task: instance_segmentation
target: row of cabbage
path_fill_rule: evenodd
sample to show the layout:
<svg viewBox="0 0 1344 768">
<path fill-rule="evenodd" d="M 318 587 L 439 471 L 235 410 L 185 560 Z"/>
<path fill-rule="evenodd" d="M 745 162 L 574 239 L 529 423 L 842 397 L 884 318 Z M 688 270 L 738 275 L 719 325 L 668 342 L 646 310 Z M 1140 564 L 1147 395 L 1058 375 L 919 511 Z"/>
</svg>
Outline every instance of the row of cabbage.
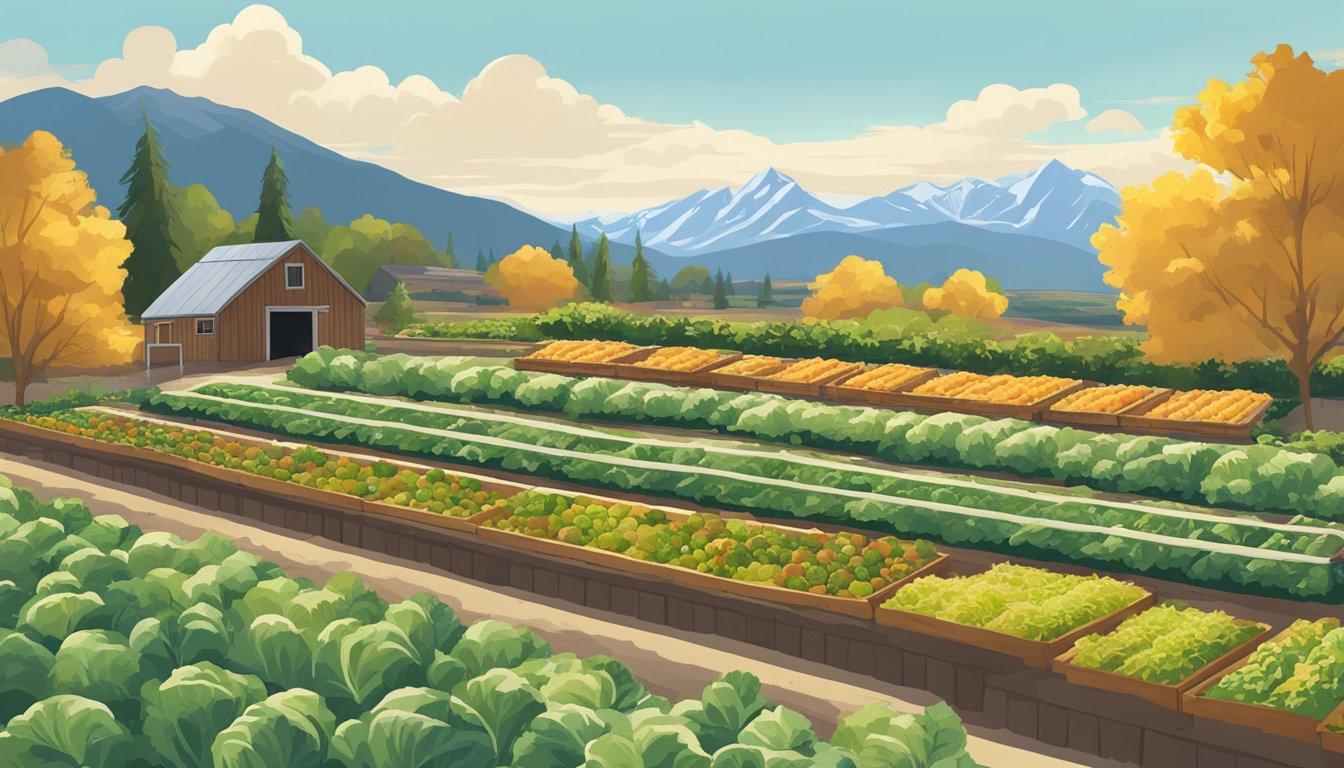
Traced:
<svg viewBox="0 0 1344 768">
<path fill-rule="evenodd" d="M 905 474 L 778 453 L 726 450 L 711 444 L 666 443 L 561 424 L 490 414 L 470 409 L 449 410 L 348 396 L 233 384 L 211 384 L 192 392 L 154 395 L 143 406 L 149 410 L 226 422 L 278 433 L 544 475 L 592 486 L 613 487 L 742 508 L 771 516 L 814 518 L 853 525 L 856 521 L 897 535 L 928 537 L 954 544 L 1142 572 L 1226 588 L 1315 597 L 1336 596 L 1341 567 L 1330 559 L 1340 550 L 1341 532 L 1318 526 L 1268 523 L 1257 518 L 1207 514 L 1154 505 L 1120 504 L 952 478 Z"/>
<path fill-rule="evenodd" d="M 849 451 L 894 462 L 1002 471 L 1088 485 L 1099 489 L 1187 501 L 1344 520 L 1344 474 L 1328 456 L 1295 452 L 1267 445 L 1233 446 L 1149 436 L 1131 436 L 1041 425 L 1026 421 L 947 413 L 929 416 L 909 412 L 802 401 L 766 394 L 680 388 L 663 384 L 521 372 L 503 366 L 481 365 L 479 358 L 387 356 L 324 347 L 297 361 L 289 377 L 300 386 L 445 401 L 496 404 L 563 413 L 571 417 L 637 421 L 664 426 L 714 429 L 755 438 Z"/>
<path fill-rule="evenodd" d="M 700 697 L 674 703 L 649 693 L 623 664 L 608 657 L 555 654 L 538 635 L 491 619 L 464 626 L 443 603 L 426 594 L 390 604 L 349 575 L 334 576 L 324 585 L 286 577 L 278 566 L 237 550 L 230 541 L 212 534 L 189 542 L 169 533 L 144 533 L 117 516 L 95 516 L 77 500 L 43 501 L 5 483 L 0 492 L 0 764 L 19 767 L 84 766 L 91 768 L 261 768 L 418 768 L 431 766 L 639 768 L 970 767 L 964 728 L 945 703 L 911 715 L 877 703 L 843 718 L 829 743 L 819 737 L 806 717 L 762 698 L 759 681 L 749 674 L 733 671 L 707 686 Z"/>
</svg>

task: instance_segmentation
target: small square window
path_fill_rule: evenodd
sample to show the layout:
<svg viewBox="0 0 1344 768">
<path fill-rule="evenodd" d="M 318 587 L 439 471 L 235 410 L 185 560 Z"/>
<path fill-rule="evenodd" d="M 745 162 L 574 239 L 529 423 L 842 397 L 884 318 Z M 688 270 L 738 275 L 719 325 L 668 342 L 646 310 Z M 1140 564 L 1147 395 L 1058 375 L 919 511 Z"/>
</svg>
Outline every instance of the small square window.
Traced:
<svg viewBox="0 0 1344 768">
<path fill-rule="evenodd" d="M 300 263 L 291 263 L 285 265 L 285 287 L 289 290 L 304 288 L 304 265 Z"/>
<path fill-rule="evenodd" d="M 215 322 L 213 318 L 201 319 L 196 320 L 196 331 L 197 335 L 213 335 L 215 331 L 214 322 Z"/>
</svg>

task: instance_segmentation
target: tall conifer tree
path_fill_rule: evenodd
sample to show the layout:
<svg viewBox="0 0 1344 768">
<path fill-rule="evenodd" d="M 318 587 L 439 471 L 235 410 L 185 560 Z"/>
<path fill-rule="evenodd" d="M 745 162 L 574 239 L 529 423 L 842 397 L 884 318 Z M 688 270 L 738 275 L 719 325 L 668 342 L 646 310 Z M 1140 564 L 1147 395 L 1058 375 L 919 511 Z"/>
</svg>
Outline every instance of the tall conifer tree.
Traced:
<svg viewBox="0 0 1344 768">
<path fill-rule="evenodd" d="M 714 282 L 713 297 L 713 305 L 714 309 L 727 309 L 728 303 L 725 286 L 725 279 L 721 268 L 716 274 Z"/>
<path fill-rule="evenodd" d="M 590 292 L 594 301 L 605 302 L 610 302 L 612 298 L 610 279 L 610 254 L 608 240 L 604 232 L 600 237 L 595 247 L 595 254 L 590 286 Z"/>
<path fill-rule="evenodd" d="M 651 274 L 650 267 L 643 254 L 641 233 L 637 231 L 635 247 L 635 254 L 632 264 L 632 273 L 630 293 L 630 301 L 635 302 L 645 302 L 653 299 L 653 291 L 651 285 Z"/>
<path fill-rule="evenodd" d="M 773 301 L 773 289 L 771 279 L 768 272 L 759 288 L 756 304 L 758 308 L 763 308 L 769 306 Z"/>
<path fill-rule="evenodd" d="M 163 155 L 157 132 L 143 113 L 145 131 L 136 144 L 133 160 L 120 182 L 127 185 L 126 197 L 118 208 L 118 215 L 126 228 L 126 237 L 135 247 L 123 266 L 128 273 L 122 289 L 127 316 L 136 318 L 182 274 L 173 255 L 177 248 L 170 234 L 170 226 L 175 216 L 167 178 L 169 165 Z"/>
<path fill-rule="evenodd" d="M 576 225 L 572 225 L 571 236 L 568 246 L 568 261 L 576 279 L 581 285 L 587 286 L 590 280 L 589 270 L 585 264 L 581 240 L 578 234 Z"/>
<path fill-rule="evenodd" d="M 270 159 L 264 171 L 257 213 L 258 217 L 253 239 L 257 243 L 286 241 L 293 239 L 294 228 L 287 191 L 287 178 L 283 164 L 277 152 L 273 147 Z"/>
</svg>

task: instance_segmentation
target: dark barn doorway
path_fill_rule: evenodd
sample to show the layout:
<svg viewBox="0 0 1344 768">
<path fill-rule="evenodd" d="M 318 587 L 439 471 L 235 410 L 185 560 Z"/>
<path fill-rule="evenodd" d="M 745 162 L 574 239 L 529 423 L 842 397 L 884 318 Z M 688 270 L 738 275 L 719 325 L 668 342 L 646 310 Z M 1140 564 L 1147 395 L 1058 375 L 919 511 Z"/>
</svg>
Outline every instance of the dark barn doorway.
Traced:
<svg viewBox="0 0 1344 768">
<path fill-rule="evenodd" d="M 314 350 L 314 322 L 315 314 L 311 311 L 270 311 L 269 316 L 269 359 L 273 360 L 304 355 Z"/>
</svg>

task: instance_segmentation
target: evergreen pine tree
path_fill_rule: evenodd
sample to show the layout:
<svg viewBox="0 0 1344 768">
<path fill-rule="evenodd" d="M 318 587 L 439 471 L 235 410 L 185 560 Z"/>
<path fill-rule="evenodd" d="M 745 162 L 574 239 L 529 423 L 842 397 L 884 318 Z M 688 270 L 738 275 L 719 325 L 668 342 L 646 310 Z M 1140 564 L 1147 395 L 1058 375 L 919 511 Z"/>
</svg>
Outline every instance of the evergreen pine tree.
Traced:
<svg viewBox="0 0 1344 768">
<path fill-rule="evenodd" d="M 736 292 L 731 272 L 728 272 L 725 277 L 725 292 L 727 296 L 735 296 Z"/>
<path fill-rule="evenodd" d="M 496 263 L 497 261 L 496 257 L 494 253 L 493 246 L 489 250 L 489 254 L 487 264 L 488 266 Z"/>
<path fill-rule="evenodd" d="M 660 300 L 667 300 L 671 298 L 671 289 L 668 280 L 665 278 L 659 281 L 656 297 Z"/>
<path fill-rule="evenodd" d="M 595 255 L 590 288 L 590 292 L 594 301 L 605 302 L 610 302 L 612 298 L 610 279 L 610 256 L 608 239 L 604 233 L 600 236 L 595 249 Z"/>
<path fill-rule="evenodd" d="M 489 265 L 486 261 L 483 249 L 478 249 L 478 253 L 476 262 L 475 271 L 483 273 L 487 270 Z"/>
<path fill-rule="evenodd" d="M 118 208 L 118 215 L 126 228 L 126 238 L 134 245 L 134 250 L 124 263 L 127 274 L 122 290 L 127 316 L 138 317 L 181 273 L 174 256 L 176 246 L 170 234 L 170 226 L 175 217 L 167 179 L 168 169 L 157 134 L 146 115 L 144 119 L 145 131 L 137 143 L 132 163 L 120 179 L 121 183 L 128 184 L 126 198 Z"/>
<path fill-rule="evenodd" d="M 453 235 L 451 230 L 449 230 L 444 252 L 444 261 L 443 266 L 448 267 L 453 267 L 456 265 L 453 240 Z"/>
<path fill-rule="evenodd" d="M 767 272 L 759 289 L 756 304 L 757 308 L 763 308 L 769 306 L 773 301 L 773 289 L 770 276 Z"/>
<path fill-rule="evenodd" d="M 637 231 L 635 247 L 635 254 L 632 264 L 632 271 L 630 293 L 630 301 L 635 302 L 645 302 L 653 299 L 653 293 L 651 289 L 651 280 L 650 267 L 643 254 L 641 233 Z"/>
<path fill-rule="evenodd" d="M 374 317 L 375 322 L 382 328 L 391 329 L 399 329 L 415 321 L 413 303 L 403 282 L 398 281 L 388 298 L 379 309 Z"/>
<path fill-rule="evenodd" d="M 258 217 L 252 241 L 257 243 L 286 241 L 293 239 L 293 223 L 287 191 L 287 180 L 282 161 L 273 146 L 270 159 L 263 173 L 261 191 L 257 213 Z"/>
<path fill-rule="evenodd" d="M 565 261 L 564 252 L 558 240 L 556 240 L 550 250 L 551 257 L 556 260 Z"/>
<path fill-rule="evenodd" d="M 590 275 L 584 260 L 582 244 L 578 234 L 576 225 L 572 225 L 571 236 L 568 247 L 568 261 L 576 280 L 582 285 L 587 286 L 590 280 Z"/>
<path fill-rule="evenodd" d="M 721 269 L 716 274 L 714 283 L 713 298 L 713 308 L 719 310 L 728 308 L 728 301 L 726 293 L 724 275 Z"/>
</svg>

